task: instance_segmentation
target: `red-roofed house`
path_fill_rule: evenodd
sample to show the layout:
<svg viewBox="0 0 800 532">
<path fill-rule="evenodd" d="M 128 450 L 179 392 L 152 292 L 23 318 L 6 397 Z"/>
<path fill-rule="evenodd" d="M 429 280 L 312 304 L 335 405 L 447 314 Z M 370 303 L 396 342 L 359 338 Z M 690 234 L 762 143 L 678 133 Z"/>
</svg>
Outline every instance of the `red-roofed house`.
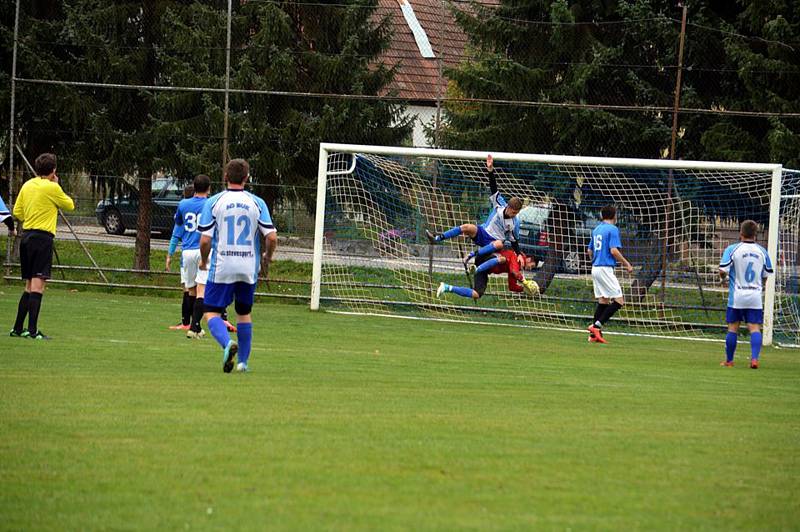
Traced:
<svg viewBox="0 0 800 532">
<path fill-rule="evenodd" d="M 387 88 L 409 101 L 408 114 L 416 115 L 413 136 L 413 146 L 430 146 L 423 132 L 423 124 L 430 124 L 436 121 L 437 99 L 444 97 L 448 82 L 441 73 L 444 68 L 456 66 L 463 59 L 467 37 L 456 23 L 454 15 L 443 0 L 379 0 L 378 16 L 390 13 L 393 30 L 393 37 L 390 47 L 381 58 L 389 66 L 398 66 L 393 83 Z M 481 4 L 492 6 L 498 5 L 500 0 L 480 0 Z"/>
</svg>

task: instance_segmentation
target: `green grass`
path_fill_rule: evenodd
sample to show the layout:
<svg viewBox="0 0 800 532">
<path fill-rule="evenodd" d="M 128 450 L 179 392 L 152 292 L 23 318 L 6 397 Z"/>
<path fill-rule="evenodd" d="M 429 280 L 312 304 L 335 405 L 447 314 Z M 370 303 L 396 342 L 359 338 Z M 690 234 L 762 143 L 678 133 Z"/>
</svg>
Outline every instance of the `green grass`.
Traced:
<svg viewBox="0 0 800 532">
<path fill-rule="evenodd" d="M 0 336 L 3 369 L 0 375 L 0 529 L 292 529 L 296 530 L 549 529 L 798 529 L 800 521 L 800 421 L 800 359 L 797 352 L 766 349 L 760 371 L 748 370 L 743 357 L 732 370 L 718 367 L 723 344 L 611 336 L 608 346 L 589 346 L 580 334 L 313 313 L 298 305 L 256 304 L 255 346 L 249 375 L 224 375 L 220 370 L 220 352 L 212 340 L 190 341 L 166 329 L 180 311 L 175 300 L 52 289 L 45 296 L 40 327 L 55 338 L 48 343 Z M 0 314 L 11 321 L 19 292 L 18 284 L 0 286 Z"/>
</svg>

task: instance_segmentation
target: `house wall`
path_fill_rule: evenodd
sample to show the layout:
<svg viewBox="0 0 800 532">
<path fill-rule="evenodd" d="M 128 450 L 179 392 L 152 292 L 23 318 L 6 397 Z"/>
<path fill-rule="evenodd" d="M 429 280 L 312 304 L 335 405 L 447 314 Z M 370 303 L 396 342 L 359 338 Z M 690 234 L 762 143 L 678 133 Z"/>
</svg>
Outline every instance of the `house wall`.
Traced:
<svg viewBox="0 0 800 532">
<path fill-rule="evenodd" d="M 413 147 L 432 147 L 425 135 L 423 126 L 426 125 L 432 126 L 435 122 L 436 112 L 436 108 L 427 106 L 411 105 L 406 108 L 406 116 L 415 116 L 412 137 Z"/>
</svg>

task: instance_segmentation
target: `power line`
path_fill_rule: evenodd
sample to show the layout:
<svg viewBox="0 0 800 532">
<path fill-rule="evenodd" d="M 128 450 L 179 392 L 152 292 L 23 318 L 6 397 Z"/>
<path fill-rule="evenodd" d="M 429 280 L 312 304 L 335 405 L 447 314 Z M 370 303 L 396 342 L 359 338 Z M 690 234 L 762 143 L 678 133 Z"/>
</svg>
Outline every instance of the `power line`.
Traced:
<svg viewBox="0 0 800 532">
<path fill-rule="evenodd" d="M 672 107 L 664 106 L 643 106 L 567 103 L 540 101 L 528 101 L 474 98 L 442 98 L 443 103 L 507 105 L 511 106 L 613 111 L 626 112 L 643 112 L 647 113 L 672 112 Z M 114 84 L 81 82 L 57 80 L 44 80 L 21 78 L 13 78 L 18 82 L 36 84 L 70 86 L 89 88 L 102 88 L 136 90 L 175 92 L 203 92 L 224 93 L 225 89 L 212 88 Z M 342 94 L 244 89 L 229 89 L 229 93 L 274 96 L 383 102 L 389 101 L 403 103 L 415 100 L 406 97 L 354 94 Z M 756 117 L 800 118 L 800 113 L 743 111 L 720 109 L 681 108 L 681 114 L 701 114 Z"/>
</svg>

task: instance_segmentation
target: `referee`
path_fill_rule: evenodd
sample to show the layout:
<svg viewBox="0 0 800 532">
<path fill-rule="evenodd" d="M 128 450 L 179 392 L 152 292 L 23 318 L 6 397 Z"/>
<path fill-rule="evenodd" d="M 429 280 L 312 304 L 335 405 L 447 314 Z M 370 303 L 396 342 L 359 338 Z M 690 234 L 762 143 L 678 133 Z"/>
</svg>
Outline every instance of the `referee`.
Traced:
<svg viewBox="0 0 800 532">
<path fill-rule="evenodd" d="M 22 222 L 22 233 L 20 245 L 21 277 L 25 282 L 25 289 L 19 301 L 17 317 L 10 336 L 42 340 L 50 339 L 38 329 L 38 318 L 46 282 L 50 278 L 52 262 L 53 244 L 56 228 L 58 209 L 70 211 L 74 210 L 74 202 L 60 187 L 56 173 L 56 155 L 49 153 L 44 153 L 37 157 L 34 163 L 34 169 L 38 177 L 28 180 L 21 188 L 13 207 L 13 216 Z M 26 314 L 28 318 L 28 329 L 23 330 Z"/>
</svg>

